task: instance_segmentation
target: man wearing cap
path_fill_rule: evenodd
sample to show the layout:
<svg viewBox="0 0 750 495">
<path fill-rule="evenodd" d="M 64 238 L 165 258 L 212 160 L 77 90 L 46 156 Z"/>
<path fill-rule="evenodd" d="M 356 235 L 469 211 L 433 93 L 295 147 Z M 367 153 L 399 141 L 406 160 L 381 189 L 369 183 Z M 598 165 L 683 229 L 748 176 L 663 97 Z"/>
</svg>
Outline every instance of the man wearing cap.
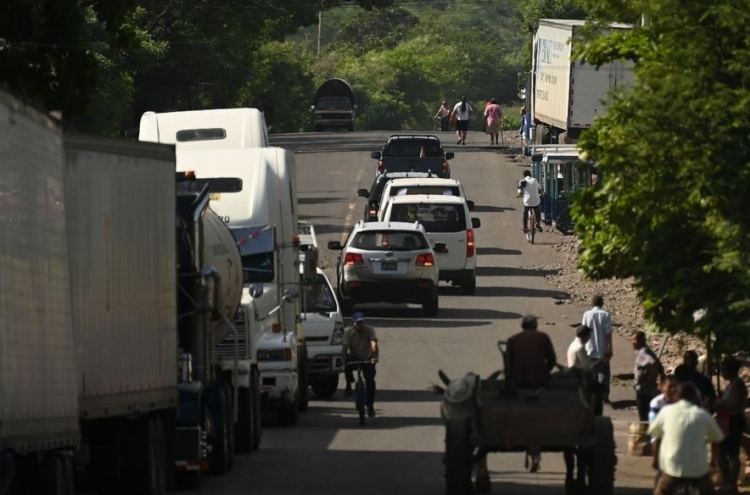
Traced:
<svg viewBox="0 0 750 495">
<path fill-rule="evenodd" d="M 374 329 L 364 324 L 365 318 L 362 312 L 357 312 L 352 315 L 353 326 L 345 328 L 342 344 L 342 362 L 346 363 L 354 361 L 368 361 L 368 363 L 360 364 L 366 384 L 366 396 L 365 400 L 369 417 L 375 417 L 374 403 L 376 387 L 375 378 L 376 373 L 375 366 L 378 361 L 379 353 L 378 340 Z M 345 365 L 345 372 L 346 386 L 344 394 L 348 398 L 352 393 L 351 385 L 354 381 L 353 370 L 354 365 Z"/>
<path fill-rule="evenodd" d="M 525 315 L 522 320 L 522 331 L 509 338 L 507 345 L 508 368 L 505 375 L 517 388 L 535 388 L 544 386 L 548 381 L 550 374 L 556 363 L 556 354 L 551 340 L 547 334 L 537 330 L 537 318 L 532 315 Z"/>
</svg>

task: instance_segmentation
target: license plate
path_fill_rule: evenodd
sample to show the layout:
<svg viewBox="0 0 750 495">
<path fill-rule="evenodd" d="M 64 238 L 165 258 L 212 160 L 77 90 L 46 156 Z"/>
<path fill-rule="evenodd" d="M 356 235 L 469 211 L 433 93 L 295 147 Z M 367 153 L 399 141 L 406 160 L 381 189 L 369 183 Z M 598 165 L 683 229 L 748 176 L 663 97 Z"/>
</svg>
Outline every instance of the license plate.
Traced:
<svg viewBox="0 0 750 495">
<path fill-rule="evenodd" d="M 396 271 L 398 266 L 398 262 L 394 261 L 383 261 L 385 262 L 381 262 L 381 267 L 382 271 Z"/>
</svg>

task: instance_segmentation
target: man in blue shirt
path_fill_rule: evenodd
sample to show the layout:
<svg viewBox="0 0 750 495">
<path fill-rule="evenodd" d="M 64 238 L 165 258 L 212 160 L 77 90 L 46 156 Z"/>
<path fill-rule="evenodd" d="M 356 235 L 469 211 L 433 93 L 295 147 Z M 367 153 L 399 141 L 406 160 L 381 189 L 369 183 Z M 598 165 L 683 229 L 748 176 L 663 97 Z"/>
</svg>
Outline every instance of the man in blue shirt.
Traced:
<svg viewBox="0 0 750 495">
<path fill-rule="evenodd" d="M 593 297 L 593 308 L 585 312 L 582 319 L 582 324 L 588 326 L 592 330 L 590 338 L 586 345 L 586 350 L 589 356 L 595 361 L 604 358 L 599 368 L 598 378 L 602 386 L 602 398 L 605 403 L 609 403 L 611 370 L 610 361 L 613 355 L 612 334 L 612 326 L 610 314 L 603 309 L 603 296 L 598 294 Z"/>
</svg>

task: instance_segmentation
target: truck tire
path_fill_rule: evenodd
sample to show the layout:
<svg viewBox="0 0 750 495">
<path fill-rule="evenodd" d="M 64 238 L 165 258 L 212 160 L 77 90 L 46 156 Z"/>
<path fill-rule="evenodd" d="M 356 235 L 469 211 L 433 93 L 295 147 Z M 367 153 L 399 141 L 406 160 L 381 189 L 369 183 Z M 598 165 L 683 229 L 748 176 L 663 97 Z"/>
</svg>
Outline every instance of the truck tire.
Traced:
<svg viewBox="0 0 750 495">
<path fill-rule="evenodd" d="M 211 474 L 218 475 L 224 475 L 229 469 L 229 432 L 225 424 L 215 428 L 213 432 L 213 447 L 211 451 L 210 458 Z M 225 395 L 224 388 L 220 386 L 217 392 L 218 396 L 218 401 L 216 414 L 220 418 L 226 419 L 227 415 L 227 398 Z"/>
<path fill-rule="evenodd" d="M 309 371 L 307 349 L 305 344 L 302 344 L 299 348 L 297 353 L 298 359 L 298 409 L 301 413 L 307 411 L 309 404 Z"/>
<path fill-rule="evenodd" d="M 91 462 L 90 471 L 92 490 L 97 493 L 106 493 L 114 495 L 122 493 L 123 481 L 123 437 L 121 430 L 125 429 L 125 422 L 120 418 L 89 421 L 87 425 Z"/>
<path fill-rule="evenodd" d="M 615 450 L 614 432 L 612 422 L 609 417 L 600 416 L 594 418 L 593 428 L 594 442 L 591 453 L 589 470 L 590 476 L 589 484 L 591 493 L 599 495 L 612 495 L 614 491 L 615 473 L 617 461 Z"/>
<path fill-rule="evenodd" d="M 468 419 L 462 418 L 448 419 L 446 424 L 445 451 L 445 469 L 446 495 L 468 495 L 472 493 L 472 454 L 470 442 L 470 431 Z"/>
<path fill-rule="evenodd" d="M 125 433 L 123 440 L 123 465 L 125 474 L 124 481 L 126 494 L 163 495 L 166 491 L 166 451 L 164 429 L 159 415 L 150 416 L 146 415 L 126 422 L 124 427 Z"/>
<path fill-rule="evenodd" d="M 74 495 L 74 462 L 71 454 L 64 452 L 47 454 L 39 465 L 27 472 L 28 479 L 27 488 L 31 488 L 26 493 L 42 493 L 52 495 Z"/>
<path fill-rule="evenodd" d="M 250 388 L 239 387 L 238 392 L 238 410 L 237 421 L 235 424 L 235 451 L 238 453 L 248 453 L 253 451 L 254 435 L 252 392 Z"/>
<path fill-rule="evenodd" d="M 253 435 L 253 441 L 252 450 L 258 450 L 260 446 L 263 431 L 262 426 L 262 416 L 260 390 L 260 373 L 256 365 L 251 368 L 250 380 L 252 395 L 252 413 Z"/>
<path fill-rule="evenodd" d="M 439 298 L 437 295 L 433 298 L 424 302 L 422 305 L 424 312 L 426 316 L 431 317 L 437 316 L 439 312 Z"/>
<path fill-rule="evenodd" d="M 331 399 L 338 389 L 339 378 L 339 374 L 331 374 L 329 375 L 324 375 L 313 377 L 311 377 L 311 388 L 316 397 L 322 399 Z"/>
</svg>

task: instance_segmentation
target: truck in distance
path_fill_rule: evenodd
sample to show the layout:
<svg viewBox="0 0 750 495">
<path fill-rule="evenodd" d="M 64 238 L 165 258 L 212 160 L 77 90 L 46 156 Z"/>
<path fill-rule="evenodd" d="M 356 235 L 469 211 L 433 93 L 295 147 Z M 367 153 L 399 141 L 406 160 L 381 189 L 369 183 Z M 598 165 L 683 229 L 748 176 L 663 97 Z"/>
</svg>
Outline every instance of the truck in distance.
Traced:
<svg viewBox="0 0 750 495">
<path fill-rule="evenodd" d="M 329 130 L 343 130 L 353 131 L 356 109 L 355 96 L 352 88 L 347 81 L 339 78 L 334 78 L 325 81 L 317 88 L 311 108 L 314 132 L 319 132 Z"/>
</svg>

